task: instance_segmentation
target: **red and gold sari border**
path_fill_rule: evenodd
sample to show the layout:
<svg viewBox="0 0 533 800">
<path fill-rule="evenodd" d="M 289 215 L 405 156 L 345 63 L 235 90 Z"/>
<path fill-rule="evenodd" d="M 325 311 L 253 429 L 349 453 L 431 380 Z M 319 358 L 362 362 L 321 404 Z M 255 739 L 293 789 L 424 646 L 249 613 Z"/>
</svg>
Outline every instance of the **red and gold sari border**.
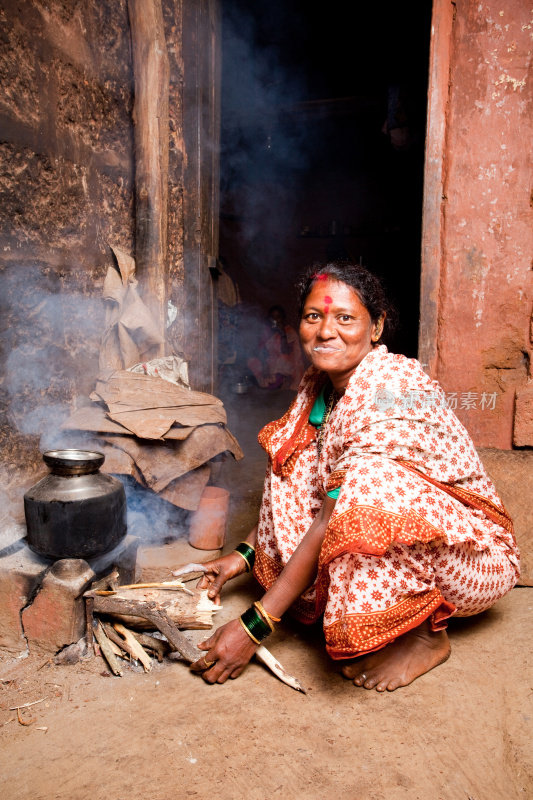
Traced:
<svg viewBox="0 0 533 800">
<path fill-rule="evenodd" d="M 337 660 L 352 658 L 381 649 L 395 639 L 420 625 L 425 620 L 431 617 L 431 626 L 433 630 L 443 630 L 446 626 L 446 622 L 455 610 L 455 606 L 444 599 L 439 589 L 436 588 L 404 599 L 390 608 L 363 614 L 348 614 L 325 627 L 326 649 L 332 659 Z"/>
<path fill-rule="evenodd" d="M 295 422 L 294 429 L 291 435 L 277 451 L 272 440 L 278 432 L 288 424 L 296 403 L 296 397 L 292 402 L 287 412 L 279 419 L 269 423 L 260 430 L 258 437 L 258 441 L 270 458 L 273 472 L 279 476 L 286 477 L 291 474 L 300 455 L 316 437 L 316 428 L 309 421 L 309 416 L 317 396 L 325 377 L 323 373 L 317 373 L 312 379 L 310 396 Z"/>
<path fill-rule="evenodd" d="M 410 511 L 405 515 L 372 506 L 357 505 L 351 507 L 337 516 L 333 515 L 329 523 L 321 550 L 318 567 L 324 566 L 337 557 L 345 553 L 351 552 L 369 555 L 382 555 L 394 542 L 410 545 L 418 541 L 427 542 L 443 536 L 443 532 L 414 511 Z"/>
</svg>

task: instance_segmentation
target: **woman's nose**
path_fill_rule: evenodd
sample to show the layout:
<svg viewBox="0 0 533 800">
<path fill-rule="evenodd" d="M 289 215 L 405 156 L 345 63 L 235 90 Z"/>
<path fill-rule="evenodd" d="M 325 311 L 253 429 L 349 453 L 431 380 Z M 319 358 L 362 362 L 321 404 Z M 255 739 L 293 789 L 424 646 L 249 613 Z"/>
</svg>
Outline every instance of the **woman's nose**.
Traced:
<svg viewBox="0 0 533 800">
<path fill-rule="evenodd" d="M 334 320 L 329 314 L 325 314 L 322 318 L 320 322 L 319 329 L 319 336 L 324 339 L 331 338 L 335 336 L 336 332 L 334 324 Z"/>
</svg>

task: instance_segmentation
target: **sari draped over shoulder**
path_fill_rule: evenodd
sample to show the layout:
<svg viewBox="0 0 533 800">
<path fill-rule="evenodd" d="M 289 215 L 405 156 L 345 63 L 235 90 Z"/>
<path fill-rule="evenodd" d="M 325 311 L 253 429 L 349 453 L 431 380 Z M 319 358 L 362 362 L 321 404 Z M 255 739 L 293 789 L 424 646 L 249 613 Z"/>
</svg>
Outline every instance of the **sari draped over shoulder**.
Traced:
<svg viewBox="0 0 533 800">
<path fill-rule="evenodd" d="M 519 557 L 511 520 L 481 462 L 470 436 L 448 405 L 440 385 L 428 377 L 417 360 L 390 353 L 382 344 L 371 351 L 359 364 L 330 417 L 324 433 L 322 451 L 318 455 L 316 429 L 309 421 L 310 411 L 328 376 L 311 367 L 304 375 L 296 397 L 284 417 L 265 426 L 257 438 L 269 456 L 258 530 L 255 575 L 265 589 L 272 585 L 308 529 L 327 492 L 340 489 L 320 553 L 317 578 L 292 609 L 297 618 L 311 623 L 325 612 L 325 628 L 341 627 L 343 642 L 350 627 L 361 628 L 361 613 L 350 612 L 345 602 L 339 599 L 344 593 L 358 595 L 347 575 L 349 556 L 367 567 L 371 560 L 388 565 L 397 550 L 410 556 L 418 549 L 421 562 L 433 551 L 446 560 L 459 554 L 477 564 L 471 569 L 511 573 L 514 583 L 519 573 Z M 367 614 L 387 617 L 383 642 L 375 631 L 377 619 L 370 619 L 371 636 L 340 646 L 338 630 L 327 650 L 337 658 L 375 649 L 429 616 L 437 627 L 453 613 L 469 613 L 481 603 L 479 592 L 467 592 L 461 606 L 458 587 L 422 576 L 412 590 L 401 587 L 402 576 L 392 591 L 383 576 L 379 577 L 377 608 L 369 595 Z M 509 585 L 511 578 L 496 580 L 491 594 L 487 588 L 486 602 Z M 489 566 L 485 554 L 498 550 L 498 565 Z M 412 565 L 405 569 L 412 575 Z"/>
</svg>

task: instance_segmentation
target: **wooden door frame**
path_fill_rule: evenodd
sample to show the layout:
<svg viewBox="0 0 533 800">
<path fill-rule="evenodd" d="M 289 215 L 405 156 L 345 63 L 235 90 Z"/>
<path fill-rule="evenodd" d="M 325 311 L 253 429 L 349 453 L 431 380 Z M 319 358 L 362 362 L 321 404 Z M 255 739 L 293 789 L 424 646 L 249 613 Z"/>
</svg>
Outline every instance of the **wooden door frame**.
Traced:
<svg viewBox="0 0 533 800">
<path fill-rule="evenodd" d="M 449 88 L 451 37 L 456 5 L 450 0 L 434 0 L 432 13 L 428 91 L 428 101 L 424 174 L 424 192 L 422 220 L 420 298 L 420 319 L 418 357 L 432 377 L 436 377 L 438 369 L 439 299 L 444 247 L 446 187 L 445 158 Z"/>
</svg>

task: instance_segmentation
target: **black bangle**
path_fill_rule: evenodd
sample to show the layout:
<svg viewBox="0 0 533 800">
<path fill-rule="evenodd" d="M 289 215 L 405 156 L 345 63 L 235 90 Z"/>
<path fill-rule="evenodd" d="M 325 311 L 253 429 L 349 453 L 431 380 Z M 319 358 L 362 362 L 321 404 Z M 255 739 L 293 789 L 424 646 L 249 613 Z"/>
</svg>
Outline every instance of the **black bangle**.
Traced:
<svg viewBox="0 0 533 800">
<path fill-rule="evenodd" d="M 251 571 L 253 569 L 255 561 L 255 551 L 254 547 L 249 544 L 245 542 L 241 542 L 235 547 L 234 551 L 240 554 L 244 559 L 247 565 L 247 571 Z"/>
<path fill-rule="evenodd" d="M 240 619 L 242 624 L 250 635 L 252 639 L 258 643 L 265 639 L 271 633 L 271 629 L 253 605 L 241 615 Z"/>
</svg>

